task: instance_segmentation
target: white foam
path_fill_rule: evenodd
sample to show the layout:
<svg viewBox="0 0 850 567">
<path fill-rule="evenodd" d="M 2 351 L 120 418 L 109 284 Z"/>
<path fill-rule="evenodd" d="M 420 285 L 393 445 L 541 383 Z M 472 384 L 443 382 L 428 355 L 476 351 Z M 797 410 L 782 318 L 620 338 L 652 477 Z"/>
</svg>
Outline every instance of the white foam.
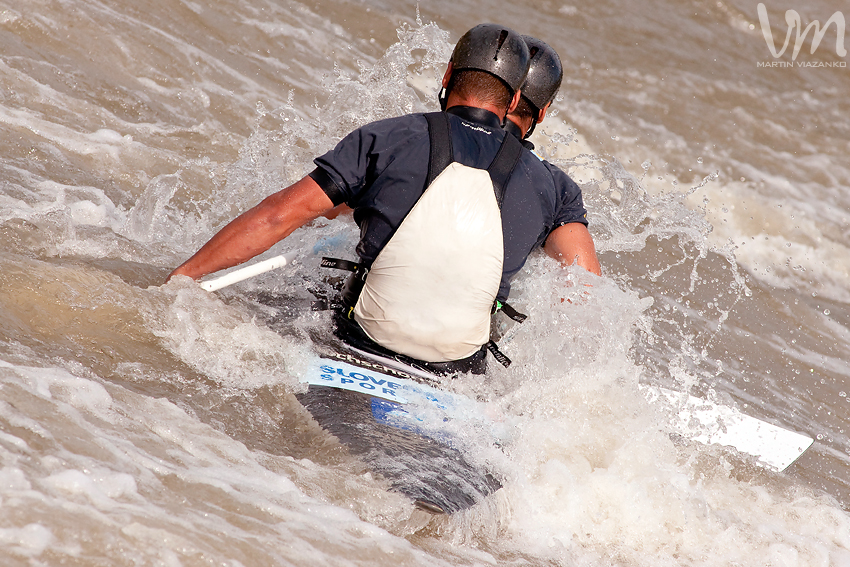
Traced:
<svg viewBox="0 0 850 567">
<path fill-rule="evenodd" d="M 24 521 L 21 527 L 0 530 L 1 553 L 36 557 L 49 547 L 54 556 L 78 556 L 82 553 L 104 553 L 103 540 L 121 541 L 125 551 L 138 557 L 177 559 L 196 554 L 227 556 L 233 542 L 248 539 L 259 544 L 251 561 L 280 562 L 279 549 L 286 548 L 287 557 L 322 562 L 331 541 L 357 551 L 366 547 L 408 562 L 418 555 L 410 543 L 375 525 L 363 523 L 351 510 L 307 497 L 290 478 L 324 478 L 327 474 L 313 465 L 303 466 L 287 458 L 248 451 L 243 444 L 209 427 L 165 400 L 124 392 L 117 404 L 122 418 L 111 423 L 70 411 L 65 401 L 47 398 L 25 388 L 16 390 L 20 404 L 46 403 L 53 409 L 41 419 L 55 443 L 51 455 L 38 462 L 24 458 L 21 467 L 0 469 L 0 496 L 5 511 Z M 62 369 L 4 365 L 1 388 L 8 389 L 44 381 L 56 385 L 83 380 Z M 361 484 L 346 489 L 379 493 L 371 482 L 349 480 L 345 483 Z M 5 461 L 18 458 L 0 444 L 0 457 Z M 67 512 L 74 509 L 74 530 L 67 531 Z M 227 534 L 212 543 L 200 534 L 210 533 Z M 397 502 L 384 513 L 399 513 Z M 34 516 L 42 519 L 25 523 Z"/>
<path fill-rule="evenodd" d="M 130 293 L 143 332 L 120 340 L 127 352 L 162 352 L 153 360 L 112 352 L 79 336 L 80 366 L 54 359 L 36 335 L 29 351 L 5 336 L 1 347 L 32 363 L 1 363 L 0 504 L 12 523 L 0 530 L 0 555 L 37 562 L 101 558 L 105 561 L 170 565 L 217 562 L 238 564 L 433 565 L 514 562 L 598 565 L 849 564 L 848 516 L 833 500 L 805 487 L 801 479 L 750 471 L 746 458 L 727 449 L 677 444 L 669 438 L 662 413 L 642 399 L 636 385 L 651 372 L 633 361 L 634 336 L 667 341 L 652 325 L 668 325 L 683 333 L 659 349 L 693 385 L 703 377 L 688 374 L 686 328 L 671 314 L 631 290 L 632 282 L 646 275 L 667 307 L 685 309 L 689 282 L 669 285 L 663 270 L 645 275 L 642 254 L 651 235 L 693 243 L 688 261 L 729 240 L 755 238 L 737 250 L 741 263 L 770 282 L 806 291 L 808 277 L 834 298 L 845 298 L 847 249 L 840 238 L 843 176 L 837 164 L 816 156 L 793 163 L 824 171 L 824 179 L 806 186 L 771 178 L 777 200 L 726 179 L 706 187 L 688 212 L 671 186 L 665 159 L 701 143 L 638 116 L 636 121 L 580 90 L 597 78 L 633 81 L 611 95 L 648 112 L 665 85 L 657 78 L 652 91 L 634 85 L 653 77 L 601 72 L 565 58 L 572 70 L 560 108 L 570 110 L 573 126 L 551 117 L 538 132 L 560 136 L 546 155 L 574 168 L 583 183 L 594 233 L 609 258 L 634 251 L 637 264 L 599 280 L 536 256 L 515 285 L 517 306 L 532 318 L 510 331 L 502 346 L 515 362 L 484 377 L 461 377 L 449 387 L 485 400 L 502 420 L 501 448 L 483 444 L 483 431 L 458 431 L 475 462 L 491 464 L 503 477 L 504 488 L 470 512 L 429 524 L 413 518 L 410 504 L 359 468 L 303 415 L 295 426 L 310 431 L 316 446 L 301 447 L 301 431 L 284 431 L 279 445 L 255 446 L 267 420 L 298 418 L 291 394 L 309 348 L 308 333 L 326 325 L 325 315 L 301 314 L 285 339 L 251 318 L 239 299 L 246 290 L 269 289 L 306 299 L 305 282 L 326 287 L 316 257 L 351 253 L 358 232 L 351 224 L 322 222 L 289 238 L 307 253 L 297 270 L 256 280 L 216 299 L 187 280 Z M 84 172 L 41 175 L 39 162 L 18 159 L 3 169 L 18 186 L 0 196 L 0 218 L 30 220 L 52 245 L 31 251 L 41 260 L 68 255 L 147 262 L 165 269 L 195 251 L 224 221 L 312 169 L 311 160 L 362 121 L 437 106 L 432 94 L 456 34 L 432 27 L 402 29 L 401 40 L 381 57 L 354 17 L 383 22 L 347 4 L 344 15 L 318 13 L 304 7 L 226 1 L 214 7 L 186 1 L 167 26 L 148 14 L 70 1 L 107 35 L 98 52 L 121 79 L 80 76 L 80 91 L 26 77 L 25 65 L 0 64 L 16 88 L 2 103 L 0 122 L 50 157 L 63 158 Z M 0 13 L 4 29 L 74 34 L 61 13 L 24 15 Z M 202 14 L 229 47 L 220 54 L 192 34 L 202 28 L 193 14 Z M 595 152 L 600 131 L 630 146 L 614 156 L 575 156 Z M 841 359 L 805 350 L 793 353 L 814 366 L 845 372 Z M 69 77 L 61 67 L 19 56 L 42 76 Z M 89 45 L 72 45 L 62 56 L 86 69 Z M 778 231 L 763 230 L 742 211 L 743 206 L 783 225 Z M 801 224 L 772 205 L 790 199 L 809 217 Z M 228 405 L 230 397 L 257 394 L 251 411 Z M 585 16 L 564 4 L 556 25 Z M 720 82 L 717 93 L 741 97 L 751 94 Z M 700 211 L 706 194 L 716 242 Z M 260 34 L 266 53 L 256 51 L 247 31 Z M 787 252 L 792 259 L 789 274 L 776 270 Z M 678 177 L 682 185 L 701 179 L 702 173 Z M 846 461 L 839 450 L 824 446 L 839 464 Z M 806 408 L 811 401 L 802 394 L 791 407 Z M 128 95 L 114 101 L 99 90 Z M 837 327 L 819 326 L 838 338 Z"/>
<path fill-rule="evenodd" d="M 179 358 L 220 383 L 235 387 L 252 388 L 270 384 L 285 384 L 291 387 L 297 384 L 297 377 L 308 362 L 310 350 L 304 345 L 300 345 L 291 339 L 259 326 L 243 311 L 225 306 L 213 295 L 203 290 L 194 282 L 178 277 L 157 293 L 169 302 L 169 308 L 163 312 L 152 313 L 148 323 L 156 334 L 160 335 Z"/>
<path fill-rule="evenodd" d="M 729 182 L 721 184 L 710 184 L 690 198 L 692 202 L 704 201 L 708 218 L 715 227 L 710 239 L 716 244 L 733 243 L 736 260 L 757 278 L 781 289 L 808 290 L 840 302 L 850 302 L 850 248 L 844 242 L 836 241 L 832 234 L 823 232 L 825 227 L 815 220 L 805 207 L 798 207 L 786 198 L 768 198 L 755 192 L 744 183 Z"/>
<path fill-rule="evenodd" d="M 2 545 L 4 550 L 16 556 L 29 557 L 39 556 L 52 542 L 53 539 L 51 531 L 38 523 L 32 523 L 20 528 L 0 528 L 0 545 Z"/>
<path fill-rule="evenodd" d="M 75 202 L 70 206 L 71 218 L 78 225 L 83 225 L 98 226 L 104 223 L 107 216 L 107 210 L 105 206 L 96 204 L 87 200 Z"/>
<path fill-rule="evenodd" d="M 85 496 L 98 508 L 108 508 L 116 504 L 112 501 L 119 498 L 137 495 L 137 486 L 135 480 L 131 475 L 123 473 L 116 473 L 103 469 L 81 471 L 70 469 L 51 475 L 42 481 L 46 485 L 72 496 L 81 495 Z"/>
</svg>

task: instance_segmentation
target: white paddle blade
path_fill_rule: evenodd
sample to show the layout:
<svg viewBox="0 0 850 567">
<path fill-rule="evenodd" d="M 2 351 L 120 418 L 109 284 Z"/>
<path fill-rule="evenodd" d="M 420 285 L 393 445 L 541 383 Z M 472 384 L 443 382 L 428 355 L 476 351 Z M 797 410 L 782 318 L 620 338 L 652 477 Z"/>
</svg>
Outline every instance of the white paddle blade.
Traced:
<svg viewBox="0 0 850 567">
<path fill-rule="evenodd" d="M 236 270 L 217 278 L 203 282 L 199 285 L 206 291 L 215 291 L 234 284 L 244 280 L 281 267 L 291 263 L 297 252 L 289 252 Z"/>
<path fill-rule="evenodd" d="M 760 463 L 778 471 L 783 471 L 801 456 L 814 441 L 809 437 L 771 424 L 744 414 L 732 408 L 714 403 L 682 393 L 662 388 L 641 385 L 641 389 L 650 401 L 661 400 L 673 408 L 674 413 L 671 425 L 674 431 L 688 439 L 706 444 L 715 444 L 731 446 L 739 451 L 756 457 Z"/>
</svg>

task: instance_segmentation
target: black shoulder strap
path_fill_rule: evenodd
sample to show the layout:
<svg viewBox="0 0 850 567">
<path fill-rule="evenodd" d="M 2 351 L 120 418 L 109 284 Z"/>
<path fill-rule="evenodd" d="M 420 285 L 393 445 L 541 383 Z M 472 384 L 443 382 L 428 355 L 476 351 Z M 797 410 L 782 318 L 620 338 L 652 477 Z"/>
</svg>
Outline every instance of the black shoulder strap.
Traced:
<svg viewBox="0 0 850 567">
<path fill-rule="evenodd" d="M 499 208 L 501 209 L 504 198 L 505 188 L 521 156 L 524 149 L 522 144 L 514 135 L 506 134 L 502 144 L 488 170 L 492 180 Z"/>
<path fill-rule="evenodd" d="M 493 339 L 484 345 L 491 353 L 498 362 L 502 364 L 506 368 L 510 366 L 512 362 L 511 359 L 501 352 Z"/>
<path fill-rule="evenodd" d="M 448 114 L 444 112 L 432 112 L 424 115 L 428 123 L 430 147 L 428 174 L 425 186 L 427 188 L 436 178 L 453 160 L 453 151 Z M 493 184 L 498 204 L 501 209 L 504 198 L 505 187 L 522 154 L 523 145 L 514 135 L 506 135 L 495 158 L 488 168 Z"/>
<path fill-rule="evenodd" d="M 331 268 L 344 270 L 352 272 L 356 272 L 361 266 L 357 263 L 348 260 L 326 257 L 322 257 L 320 266 L 324 268 Z"/>
<path fill-rule="evenodd" d="M 453 160 L 453 151 L 448 114 L 441 112 L 432 112 L 424 115 L 428 123 L 430 144 L 428 175 L 425 186 L 427 188 L 436 178 Z"/>
</svg>

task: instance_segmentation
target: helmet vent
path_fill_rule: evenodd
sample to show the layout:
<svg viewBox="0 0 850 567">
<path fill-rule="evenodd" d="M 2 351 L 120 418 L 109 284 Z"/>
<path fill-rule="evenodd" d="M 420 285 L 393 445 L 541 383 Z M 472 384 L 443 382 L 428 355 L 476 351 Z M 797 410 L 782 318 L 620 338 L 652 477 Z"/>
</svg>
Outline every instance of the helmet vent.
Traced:
<svg viewBox="0 0 850 567">
<path fill-rule="evenodd" d="M 502 29 L 500 35 L 499 34 L 498 42 L 495 54 L 493 60 L 498 60 L 499 53 L 504 43 L 508 37 L 510 31 Z"/>
<path fill-rule="evenodd" d="M 534 59 L 535 55 L 538 53 L 539 49 L 537 46 L 533 46 L 530 50 L 530 59 Z"/>
</svg>

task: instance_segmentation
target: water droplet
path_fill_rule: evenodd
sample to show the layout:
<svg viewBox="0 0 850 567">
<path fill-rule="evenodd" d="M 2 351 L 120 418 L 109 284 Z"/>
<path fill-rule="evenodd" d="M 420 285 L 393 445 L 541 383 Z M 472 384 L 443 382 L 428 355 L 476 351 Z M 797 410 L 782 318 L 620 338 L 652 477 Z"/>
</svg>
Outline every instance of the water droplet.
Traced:
<svg viewBox="0 0 850 567">
<path fill-rule="evenodd" d="M 824 312 L 824 314 L 828 316 L 829 314 L 830 316 L 830 311 L 829 309 L 825 309 Z"/>
<path fill-rule="evenodd" d="M 703 159 L 702 157 L 698 157 L 697 159 L 697 163 L 703 164 L 701 163 L 703 163 Z"/>
<path fill-rule="evenodd" d="M 650 161 L 648 159 L 641 164 L 641 166 L 644 170 L 648 170 L 651 166 L 652 165 Z"/>
</svg>

